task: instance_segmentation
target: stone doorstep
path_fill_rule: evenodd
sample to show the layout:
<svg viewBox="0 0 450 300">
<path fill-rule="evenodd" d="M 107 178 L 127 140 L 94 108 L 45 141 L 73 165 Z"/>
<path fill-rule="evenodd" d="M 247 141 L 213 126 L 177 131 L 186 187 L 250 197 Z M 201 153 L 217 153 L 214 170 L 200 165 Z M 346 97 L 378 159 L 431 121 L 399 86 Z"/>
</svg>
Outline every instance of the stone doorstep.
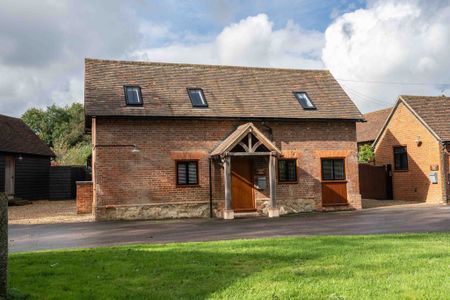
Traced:
<svg viewBox="0 0 450 300">
<path fill-rule="evenodd" d="M 234 212 L 234 218 L 236 219 L 240 218 L 238 219 L 249 218 L 261 217 L 265 216 L 261 214 L 256 211 L 252 212 Z"/>
</svg>

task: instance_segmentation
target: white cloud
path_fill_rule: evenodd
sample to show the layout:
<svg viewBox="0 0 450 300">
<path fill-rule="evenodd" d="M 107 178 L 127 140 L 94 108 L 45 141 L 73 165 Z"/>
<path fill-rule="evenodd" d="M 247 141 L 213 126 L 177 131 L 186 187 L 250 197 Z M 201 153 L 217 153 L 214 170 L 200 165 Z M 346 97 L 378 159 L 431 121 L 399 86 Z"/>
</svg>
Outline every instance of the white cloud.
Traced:
<svg viewBox="0 0 450 300">
<path fill-rule="evenodd" d="M 19 115 L 31 107 L 43 107 L 55 103 L 63 105 L 76 101 L 82 101 L 83 89 L 82 81 L 84 57 L 121 58 L 130 49 L 137 47 L 140 36 L 138 25 L 134 12 L 127 9 L 127 5 L 118 0 L 110 1 L 92 1 L 87 4 L 72 0 L 53 1 L 49 0 L 37 1 L 29 0 L 17 1 L 7 0 L 2 2 L 0 14 L 0 114 Z M 118 9 L 112 10 L 104 9 L 112 6 Z"/>
<path fill-rule="evenodd" d="M 204 29 L 190 32 L 191 26 L 182 27 L 184 19 L 161 22 L 145 18 L 147 11 L 158 11 L 158 3 L 147 3 L 135 2 L 131 5 L 119 0 L 104 0 L 85 2 L 70 0 L 15 1 L 4 0 L 0 12 L 0 114 L 19 115 L 32 106 L 42 107 L 55 103 L 62 105 L 75 101 L 82 101 L 83 91 L 83 66 L 85 57 L 195 63 L 300 68 L 328 68 L 338 78 L 360 81 L 405 82 L 450 82 L 450 5 L 448 0 L 424 1 L 371 0 L 366 9 L 360 9 L 344 14 L 336 9 L 332 14 L 334 20 L 325 33 L 304 29 L 293 21 L 289 21 L 283 26 L 275 26 L 267 14 L 261 14 L 247 17 L 228 25 L 233 11 L 226 9 L 224 2 L 210 10 L 212 14 L 227 11 L 218 23 L 227 24 L 220 32 Z M 448 88 L 446 93 L 450 95 L 450 86 L 396 85 L 341 81 L 348 93 L 364 113 L 393 103 L 399 93 L 439 95 L 442 88 Z M 174 8 L 181 4 L 173 1 Z"/>
<path fill-rule="evenodd" d="M 212 37 L 210 41 L 206 41 L 197 39 L 187 40 L 183 43 L 174 43 L 168 46 L 143 49 L 135 51 L 130 54 L 133 58 L 156 61 L 163 61 L 220 64 L 255 66 L 265 66 L 299 68 L 319 68 L 323 67 L 320 57 L 323 44 L 323 34 L 316 31 L 308 31 L 301 28 L 290 20 L 284 28 L 275 30 L 273 24 L 265 14 L 258 15 L 249 17 L 225 27 L 216 37 Z"/>
<path fill-rule="evenodd" d="M 349 79 L 357 81 L 368 81 L 428 83 L 450 83 L 450 25 L 450 4 L 446 1 L 401 1 L 387 0 L 372 2 L 367 9 L 361 9 L 340 16 L 328 28 L 325 33 L 326 42 L 322 57 L 325 64 L 337 78 Z M 359 108 L 365 112 L 393 104 L 399 94 L 416 94 L 439 95 L 444 86 L 382 84 L 341 81 L 349 94 L 356 102 Z M 447 86 L 447 94 L 450 94 L 450 86 Z"/>
</svg>

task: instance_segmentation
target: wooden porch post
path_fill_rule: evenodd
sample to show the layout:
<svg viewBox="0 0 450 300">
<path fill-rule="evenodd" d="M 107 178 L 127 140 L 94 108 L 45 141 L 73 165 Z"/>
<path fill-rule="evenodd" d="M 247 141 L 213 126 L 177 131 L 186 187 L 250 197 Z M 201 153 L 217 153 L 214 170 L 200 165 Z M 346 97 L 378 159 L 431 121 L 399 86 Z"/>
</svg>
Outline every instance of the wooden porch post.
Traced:
<svg viewBox="0 0 450 300">
<path fill-rule="evenodd" d="M 268 209 L 268 216 L 272 218 L 273 217 L 279 217 L 279 209 L 277 205 L 276 192 L 276 157 L 273 153 L 270 155 L 269 164 L 269 174 L 270 196 L 270 206 Z"/>
<path fill-rule="evenodd" d="M 224 174 L 224 180 L 225 196 L 225 200 L 223 214 L 223 218 L 226 219 L 234 219 L 234 212 L 231 207 L 232 201 L 231 179 L 231 157 L 229 156 L 225 156 L 223 160 Z"/>
</svg>

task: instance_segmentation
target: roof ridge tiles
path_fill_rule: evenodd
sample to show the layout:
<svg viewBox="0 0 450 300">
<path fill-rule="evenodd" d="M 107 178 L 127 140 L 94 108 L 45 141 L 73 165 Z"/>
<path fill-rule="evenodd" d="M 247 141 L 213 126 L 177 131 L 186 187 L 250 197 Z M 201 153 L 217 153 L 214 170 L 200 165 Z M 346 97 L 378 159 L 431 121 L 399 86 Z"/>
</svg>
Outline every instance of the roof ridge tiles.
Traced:
<svg viewBox="0 0 450 300">
<path fill-rule="evenodd" d="M 101 62 L 110 63 L 124 64 L 145 65 L 152 65 L 171 66 L 188 67 L 211 68 L 236 69 L 255 70 L 278 71 L 289 71 L 296 72 L 303 71 L 307 72 L 328 73 L 332 73 L 327 69 L 298 69 L 294 68 L 270 67 L 258 67 L 252 66 L 232 65 L 210 64 L 181 63 L 169 62 L 145 61 L 139 61 L 117 60 L 103 59 L 89 58 L 85 58 L 85 61 Z"/>
</svg>

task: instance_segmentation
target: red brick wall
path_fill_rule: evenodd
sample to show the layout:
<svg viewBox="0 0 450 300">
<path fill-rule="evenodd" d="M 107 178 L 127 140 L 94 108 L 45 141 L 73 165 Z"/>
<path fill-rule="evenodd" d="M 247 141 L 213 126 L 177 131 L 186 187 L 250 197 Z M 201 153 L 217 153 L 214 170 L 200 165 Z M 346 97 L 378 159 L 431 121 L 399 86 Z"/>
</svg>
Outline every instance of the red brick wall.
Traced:
<svg viewBox="0 0 450 300">
<path fill-rule="evenodd" d="M 449 203 L 450 201 L 450 146 L 447 146 L 445 151 L 443 152 L 445 153 L 444 158 L 444 162 L 445 166 L 444 170 L 444 174 L 446 186 L 446 202 Z"/>
<path fill-rule="evenodd" d="M 88 213 L 92 213 L 93 195 L 93 186 L 92 182 L 77 182 L 76 185 L 77 186 L 76 195 L 77 213 L 79 214 Z"/>
<path fill-rule="evenodd" d="M 141 152 L 131 153 L 132 147 L 116 147 L 112 148 L 97 146 L 95 152 L 95 161 L 94 170 L 96 186 L 97 215 L 101 218 L 102 214 L 107 214 L 110 209 L 127 206 L 191 203 L 209 203 L 209 193 L 208 153 L 232 132 L 243 122 L 231 121 L 169 121 L 102 119 L 97 117 L 95 134 L 97 145 L 118 144 L 136 144 Z M 297 184 L 277 184 L 277 194 L 279 202 L 311 200 L 315 209 L 321 209 L 320 157 L 339 155 L 345 157 L 348 181 L 348 191 L 351 207 L 361 208 L 360 202 L 357 165 L 355 124 L 351 122 L 316 122 L 293 122 L 289 123 L 273 122 L 268 124 L 272 129 L 274 142 L 283 152 L 288 157 L 293 155 L 298 158 L 298 176 L 299 180 Z M 199 185 L 194 187 L 176 187 L 175 163 L 175 159 L 198 159 L 199 173 Z M 216 208 L 223 206 L 223 173 L 219 163 L 213 163 L 213 197 Z M 268 188 L 262 192 L 257 192 L 257 198 L 268 198 Z M 267 133 L 267 129 L 259 123 L 254 123 L 262 132 Z"/>
<path fill-rule="evenodd" d="M 377 165 L 382 165 L 391 164 L 393 169 L 393 185 L 394 199 L 399 200 L 403 200 L 424 201 L 432 203 L 439 203 L 443 201 L 443 183 L 441 158 L 441 145 L 433 135 L 422 124 L 403 103 L 400 103 L 378 144 L 375 149 L 375 160 Z M 393 147 L 398 145 L 406 146 L 408 154 L 408 171 L 394 171 Z M 438 184 L 431 184 L 429 180 L 430 165 L 439 165 L 438 177 Z M 416 141 L 419 136 L 421 144 L 417 145 Z"/>
</svg>

